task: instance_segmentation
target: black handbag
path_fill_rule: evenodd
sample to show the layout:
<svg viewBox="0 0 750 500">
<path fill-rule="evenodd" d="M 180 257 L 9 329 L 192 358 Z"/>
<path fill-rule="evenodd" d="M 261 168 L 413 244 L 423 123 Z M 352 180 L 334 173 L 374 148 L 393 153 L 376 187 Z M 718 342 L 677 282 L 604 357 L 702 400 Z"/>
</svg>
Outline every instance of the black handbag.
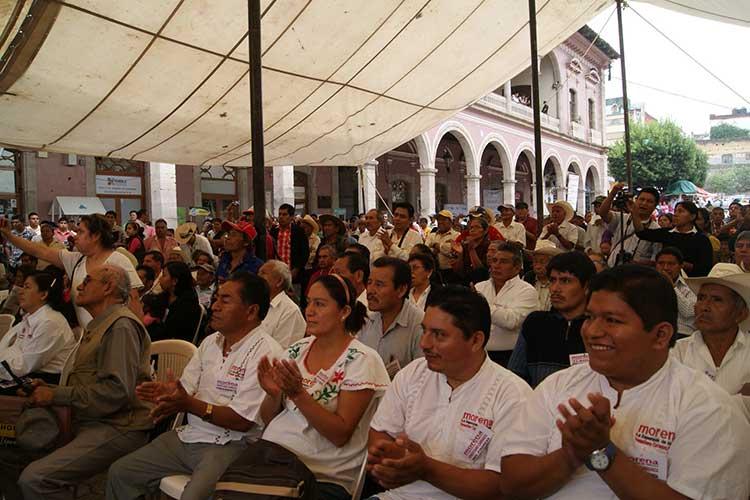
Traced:
<svg viewBox="0 0 750 500">
<path fill-rule="evenodd" d="M 291 498 L 305 500 L 318 500 L 317 483 L 314 475 L 296 455 L 278 444 L 261 439 L 249 446 L 245 452 L 229 466 L 216 484 L 214 496 L 215 500 L 277 500 Z"/>
</svg>

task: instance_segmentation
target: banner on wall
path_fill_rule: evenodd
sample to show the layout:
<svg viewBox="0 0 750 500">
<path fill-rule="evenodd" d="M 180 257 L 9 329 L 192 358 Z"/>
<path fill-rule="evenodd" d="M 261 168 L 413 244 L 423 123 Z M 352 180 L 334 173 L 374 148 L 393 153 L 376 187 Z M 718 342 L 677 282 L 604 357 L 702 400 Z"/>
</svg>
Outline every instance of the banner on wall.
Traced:
<svg viewBox="0 0 750 500">
<path fill-rule="evenodd" d="M 142 195 L 141 185 L 142 181 L 141 177 L 125 176 L 96 175 L 96 195 L 117 195 L 138 196 Z"/>
</svg>

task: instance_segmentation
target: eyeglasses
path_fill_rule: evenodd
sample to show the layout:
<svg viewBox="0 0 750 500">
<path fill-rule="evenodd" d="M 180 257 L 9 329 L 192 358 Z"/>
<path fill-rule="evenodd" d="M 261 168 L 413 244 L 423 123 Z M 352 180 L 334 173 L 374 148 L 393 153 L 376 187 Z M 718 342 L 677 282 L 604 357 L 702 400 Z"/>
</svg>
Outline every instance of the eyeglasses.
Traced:
<svg viewBox="0 0 750 500">
<path fill-rule="evenodd" d="M 89 275 L 88 275 L 83 279 L 82 284 L 85 287 L 90 283 L 93 281 L 103 282 L 103 280 L 99 279 L 95 279 L 93 278 Z"/>
</svg>

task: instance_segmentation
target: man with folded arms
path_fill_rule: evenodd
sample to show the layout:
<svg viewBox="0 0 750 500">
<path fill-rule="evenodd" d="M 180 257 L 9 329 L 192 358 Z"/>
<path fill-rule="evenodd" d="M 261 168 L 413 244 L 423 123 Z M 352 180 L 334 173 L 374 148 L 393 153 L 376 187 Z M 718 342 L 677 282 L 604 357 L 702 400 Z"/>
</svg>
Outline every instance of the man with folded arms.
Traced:
<svg viewBox="0 0 750 500">
<path fill-rule="evenodd" d="M 590 361 L 555 373 L 542 382 L 527 401 L 513 427 L 507 430 L 507 440 L 502 452 L 503 493 L 515 498 L 590 499 L 742 499 L 747 498 L 750 491 L 750 455 L 746 450 L 750 437 L 750 426 L 729 395 L 704 375 L 670 358 L 669 350 L 676 330 L 677 304 L 671 284 L 655 269 L 629 264 L 597 274 L 589 283 L 589 294 L 582 334 Z"/>
<path fill-rule="evenodd" d="M 449 500 L 457 497 L 483 499 L 500 497 L 504 473 L 500 475 L 500 459 L 508 428 L 512 425 L 531 390 L 525 382 L 489 359 L 485 350 L 491 327 L 490 308 L 483 296 L 465 287 L 450 286 L 435 291 L 428 299 L 420 343 L 425 357 L 414 361 L 397 374 L 379 406 L 371 424 L 368 454 L 368 468 L 371 474 L 387 491 L 376 496 L 379 500 Z"/>
<path fill-rule="evenodd" d="M 262 278 L 248 272 L 239 272 L 230 276 L 220 287 L 212 309 L 211 326 L 218 331 L 205 339 L 186 367 L 179 381 L 151 382 L 140 385 L 136 391 L 140 398 L 157 403 L 150 415 L 157 421 L 180 412 L 188 413 L 187 425 L 161 435 L 149 444 L 115 462 L 109 469 L 106 498 L 110 500 L 137 499 L 148 493 L 157 493 L 162 477 L 189 473 L 191 477 L 181 496 L 181 500 L 203 500 L 212 496 L 216 482 L 230 464 L 245 450 L 247 443 L 260 437 L 261 431 L 259 410 L 265 394 L 257 381 L 256 369 L 261 357 L 278 357 L 283 350 L 265 331 L 261 324 L 269 308 L 270 298 L 268 287 Z"/>
</svg>

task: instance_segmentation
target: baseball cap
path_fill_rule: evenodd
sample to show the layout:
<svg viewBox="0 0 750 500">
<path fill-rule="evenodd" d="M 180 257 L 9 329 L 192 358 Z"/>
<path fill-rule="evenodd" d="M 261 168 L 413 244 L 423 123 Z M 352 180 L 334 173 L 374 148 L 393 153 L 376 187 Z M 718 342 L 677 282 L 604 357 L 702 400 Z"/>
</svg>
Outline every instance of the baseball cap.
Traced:
<svg viewBox="0 0 750 500">
<path fill-rule="evenodd" d="M 234 223 L 225 220 L 222 224 L 222 230 L 227 231 L 234 230 L 246 234 L 250 240 L 250 241 L 254 240 L 257 235 L 257 231 L 252 223 L 241 221 Z"/>
<path fill-rule="evenodd" d="M 447 210 L 442 210 L 437 213 L 437 216 L 440 216 L 448 218 L 452 220 L 453 219 L 453 215 L 451 211 Z"/>
<path fill-rule="evenodd" d="M 214 274 L 215 274 L 215 269 L 213 265 L 204 263 L 204 264 L 197 265 L 194 269 L 201 269 L 209 273 Z"/>
</svg>

